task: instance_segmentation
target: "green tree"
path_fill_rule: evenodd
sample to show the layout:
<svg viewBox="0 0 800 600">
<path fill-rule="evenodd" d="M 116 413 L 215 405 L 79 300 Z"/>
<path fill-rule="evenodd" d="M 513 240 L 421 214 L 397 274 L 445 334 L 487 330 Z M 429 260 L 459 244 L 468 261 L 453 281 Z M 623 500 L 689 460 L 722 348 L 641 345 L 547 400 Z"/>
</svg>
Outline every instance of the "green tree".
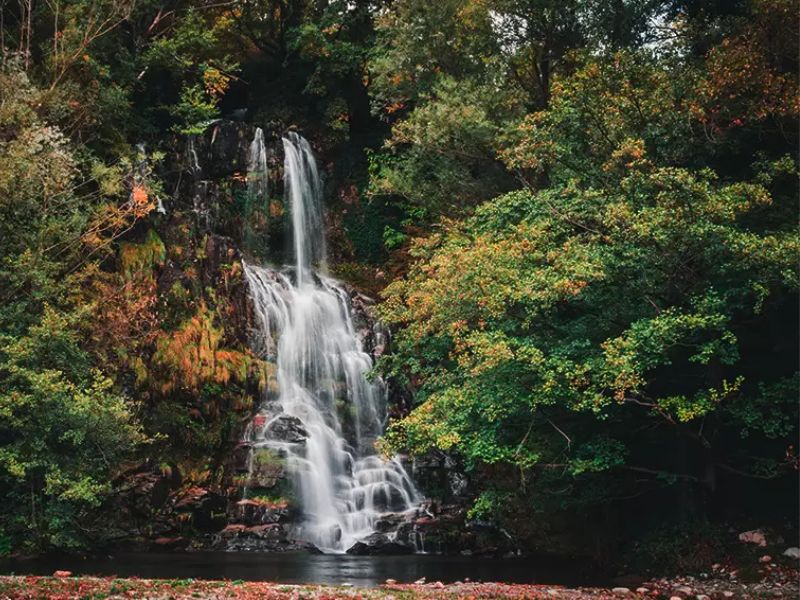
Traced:
<svg viewBox="0 0 800 600">
<path fill-rule="evenodd" d="M 85 323 L 91 318 L 92 305 L 79 306 L 81 275 L 106 254 L 110 241 L 153 207 L 135 193 L 118 205 L 123 168 L 102 169 L 99 162 L 89 186 L 80 184 L 80 164 L 69 141 L 57 127 L 47 124 L 36 112 L 43 109 L 42 96 L 48 93 L 32 85 L 25 74 L 12 66 L 0 73 L 0 228 L 0 400 L 0 473 L 3 520 L 0 537 L 12 546 L 38 550 L 54 547 L 73 547 L 86 542 L 93 513 L 110 489 L 109 478 L 120 463 L 143 438 L 128 400 L 114 389 L 114 382 L 97 370 L 93 358 L 81 345 Z"/>
<path fill-rule="evenodd" d="M 416 260 L 407 277 L 386 287 L 382 315 L 398 329 L 395 354 L 383 359 L 382 369 L 414 390 L 419 406 L 389 429 L 388 443 L 422 452 L 436 447 L 462 455 L 488 491 L 474 509 L 482 514 L 509 493 L 532 510 L 531 497 L 540 508 L 548 503 L 548 492 L 568 486 L 576 502 L 634 496 L 670 486 L 701 498 L 715 493 L 720 475 L 768 479 L 790 474 L 796 465 L 792 441 L 796 431 L 796 328 L 781 326 L 797 303 L 800 238 L 790 214 L 796 213 L 796 162 L 787 155 L 757 160 L 735 178 L 722 179 L 704 164 L 718 164 L 717 149 L 699 130 L 693 106 L 703 89 L 702 76 L 688 68 L 679 77 L 668 57 L 660 61 L 643 54 L 619 53 L 609 59 L 588 57 L 573 75 L 555 80 L 548 110 L 528 115 L 504 143 L 503 158 L 530 186 L 480 205 L 469 219 L 445 223 L 436 234 L 417 240 L 411 251 Z M 537 189 L 540 171 L 548 174 L 549 188 Z M 756 341 L 758 330 L 771 331 L 768 341 Z M 756 130 L 771 116 L 747 124 Z"/>
</svg>

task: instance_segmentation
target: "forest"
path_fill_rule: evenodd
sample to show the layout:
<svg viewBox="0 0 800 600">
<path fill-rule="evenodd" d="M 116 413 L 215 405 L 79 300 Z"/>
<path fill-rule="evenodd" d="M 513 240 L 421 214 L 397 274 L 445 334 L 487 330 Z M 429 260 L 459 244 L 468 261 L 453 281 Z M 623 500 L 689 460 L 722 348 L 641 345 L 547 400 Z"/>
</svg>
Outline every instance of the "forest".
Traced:
<svg viewBox="0 0 800 600">
<path fill-rule="evenodd" d="M 0 557 L 123 547 L 206 547 L 217 532 L 231 532 L 231 511 L 293 512 L 299 492 L 272 486 L 282 468 L 274 453 L 251 453 L 244 471 L 231 466 L 249 426 L 265 426 L 258 407 L 281 385 L 282 366 L 253 344 L 253 265 L 288 265 L 298 250 L 297 205 L 289 205 L 288 140 L 306 140 L 319 165 L 326 253 L 310 255 L 387 333 L 374 335 L 368 381 L 386 382 L 386 428 L 373 444 L 378 457 L 401 456 L 428 512 L 412 524 L 445 553 L 544 553 L 585 558 L 611 568 L 662 573 L 704 570 L 743 546 L 736 536 L 745 530 L 798 547 L 798 296 L 800 256 L 798 162 L 800 11 L 785 0 L 0 0 Z M 243 155 L 263 136 L 263 182 L 254 178 Z M 354 413 L 345 396 L 335 410 Z"/>
</svg>

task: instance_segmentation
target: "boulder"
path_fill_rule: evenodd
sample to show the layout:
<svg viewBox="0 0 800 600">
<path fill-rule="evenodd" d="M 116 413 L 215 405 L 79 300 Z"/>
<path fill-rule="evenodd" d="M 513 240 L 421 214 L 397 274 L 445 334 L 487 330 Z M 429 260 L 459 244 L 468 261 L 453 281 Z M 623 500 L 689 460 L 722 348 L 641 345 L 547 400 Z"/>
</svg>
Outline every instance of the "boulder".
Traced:
<svg viewBox="0 0 800 600">
<path fill-rule="evenodd" d="M 383 533 L 376 532 L 357 542 L 348 549 L 347 553 L 353 555 L 395 555 L 412 554 L 415 549 L 411 546 L 391 539 Z"/>
<path fill-rule="evenodd" d="M 308 545 L 290 538 L 286 530 L 280 523 L 270 523 L 253 526 L 249 526 L 242 524 L 234 524 L 226 526 L 218 535 L 218 540 L 216 546 L 228 551 L 254 551 L 281 552 L 307 549 Z"/>
<path fill-rule="evenodd" d="M 404 520 L 404 515 L 396 513 L 390 513 L 382 515 L 375 523 L 374 527 L 377 532 L 384 533 L 396 531 L 403 522 Z"/>
<path fill-rule="evenodd" d="M 269 423 L 264 432 L 265 437 L 272 440 L 295 444 L 304 444 L 308 436 L 308 434 L 299 418 L 288 415 L 280 415 Z"/>
<path fill-rule="evenodd" d="M 764 533 L 760 530 L 752 530 L 750 531 L 746 531 L 739 534 L 738 539 L 742 542 L 747 543 L 754 544 L 760 547 L 764 547 L 768 544 Z"/>
</svg>

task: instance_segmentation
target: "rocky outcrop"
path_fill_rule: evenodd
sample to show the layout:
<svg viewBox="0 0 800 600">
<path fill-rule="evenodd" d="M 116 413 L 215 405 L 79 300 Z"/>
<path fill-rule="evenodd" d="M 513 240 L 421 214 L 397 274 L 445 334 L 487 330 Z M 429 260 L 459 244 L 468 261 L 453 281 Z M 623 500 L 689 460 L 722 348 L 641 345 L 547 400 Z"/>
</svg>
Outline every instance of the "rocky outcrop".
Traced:
<svg viewBox="0 0 800 600">
<path fill-rule="evenodd" d="M 414 546 L 391 538 L 385 533 L 376 532 L 357 542 L 347 550 L 347 553 L 353 555 L 393 555 L 412 554 L 415 550 Z"/>
<path fill-rule="evenodd" d="M 308 433 L 304 428 L 302 421 L 296 417 L 284 414 L 282 414 L 270 419 L 264 431 L 266 438 L 280 442 L 291 444 L 304 444 L 308 437 Z"/>
<path fill-rule="evenodd" d="M 470 484 L 469 479 L 462 465 L 450 455 L 437 450 L 431 450 L 427 454 L 414 458 L 412 470 L 416 482 L 427 497 L 435 499 L 439 502 L 450 503 L 463 503 L 470 495 Z"/>
<path fill-rule="evenodd" d="M 230 524 L 220 531 L 212 547 L 229 551 L 285 552 L 310 549 L 309 545 L 303 542 L 299 542 L 291 538 L 286 527 L 277 523 L 270 523 L 251 526 L 240 524 Z"/>
</svg>

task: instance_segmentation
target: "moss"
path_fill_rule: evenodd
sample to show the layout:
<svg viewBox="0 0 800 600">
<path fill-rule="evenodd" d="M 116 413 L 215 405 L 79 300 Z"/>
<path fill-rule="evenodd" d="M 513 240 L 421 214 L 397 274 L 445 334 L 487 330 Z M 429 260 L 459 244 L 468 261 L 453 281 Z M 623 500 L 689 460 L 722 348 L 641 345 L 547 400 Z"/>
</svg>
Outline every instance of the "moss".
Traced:
<svg viewBox="0 0 800 600">
<path fill-rule="evenodd" d="M 285 459 L 281 458 L 277 452 L 270 448 L 257 448 L 253 450 L 252 462 L 254 466 L 285 466 Z"/>
<path fill-rule="evenodd" d="M 257 448 L 252 451 L 250 470 L 245 486 L 249 488 L 248 497 L 263 496 L 275 497 L 283 492 L 286 462 L 275 450 L 268 448 Z"/>
</svg>

